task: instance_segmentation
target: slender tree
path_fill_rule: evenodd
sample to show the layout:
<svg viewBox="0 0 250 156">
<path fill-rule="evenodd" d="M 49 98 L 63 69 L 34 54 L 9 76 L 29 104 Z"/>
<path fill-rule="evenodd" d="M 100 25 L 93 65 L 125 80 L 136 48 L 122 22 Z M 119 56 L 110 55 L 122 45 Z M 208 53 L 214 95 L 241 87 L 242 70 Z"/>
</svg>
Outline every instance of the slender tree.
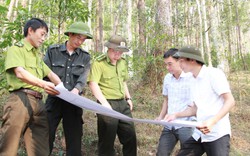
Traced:
<svg viewBox="0 0 250 156">
<path fill-rule="evenodd" d="M 209 33 L 208 35 L 209 31 L 207 18 L 206 5 L 205 0 L 201 0 L 202 2 L 201 4 L 203 16 L 204 27 L 205 37 L 206 53 L 207 54 L 208 66 L 212 66 L 211 51 L 209 37 Z"/>
<path fill-rule="evenodd" d="M 236 0 L 234 0 L 235 11 L 236 23 L 236 34 L 237 40 L 236 45 L 237 43 L 237 48 L 238 54 L 240 58 L 242 61 L 243 67 L 245 71 L 247 68 L 242 52 L 242 44 L 241 29 L 239 16 L 238 9 L 238 1 Z"/>
<path fill-rule="evenodd" d="M 145 56 L 146 56 L 145 49 L 146 48 L 143 48 L 146 43 L 145 27 L 146 20 L 145 17 L 145 1 L 143 0 L 138 0 L 137 9 L 138 7 L 138 14 L 139 36 L 138 51 L 138 55 Z"/>
<path fill-rule="evenodd" d="M 98 52 L 102 52 L 103 50 L 103 42 L 102 44 L 103 40 L 103 17 L 102 19 L 103 15 L 103 2 L 102 0 L 98 0 L 98 5 L 96 9 L 97 14 L 96 12 L 97 25 L 95 31 L 96 36 L 95 39 L 95 51 Z"/>
<path fill-rule="evenodd" d="M 120 21 L 120 17 L 123 10 L 123 6 L 124 4 L 123 0 L 121 0 L 120 3 L 119 7 L 115 14 L 114 13 L 115 17 L 115 18 L 113 26 L 113 34 L 117 34 L 119 26 Z"/>
<path fill-rule="evenodd" d="M 201 11 L 200 7 L 201 9 L 200 0 L 196 0 L 197 7 L 198 11 L 199 23 L 199 42 L 200 40 L 199 45 L 202 55 L 203 59 L 204 57 L 204 53 L 203 38 L 203 29 L 202 16 Z"/>
</svg>

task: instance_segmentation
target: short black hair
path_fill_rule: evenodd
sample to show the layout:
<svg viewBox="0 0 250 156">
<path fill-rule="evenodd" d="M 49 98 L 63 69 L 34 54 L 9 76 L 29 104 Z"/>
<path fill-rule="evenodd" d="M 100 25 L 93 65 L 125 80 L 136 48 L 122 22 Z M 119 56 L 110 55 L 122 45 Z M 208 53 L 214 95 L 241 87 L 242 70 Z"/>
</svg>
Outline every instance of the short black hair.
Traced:
<svg viewBox="0 0 250 156">
<path fill-rule="evenodd" d="M 169 50 L 164 53 L 163 58 L 167 58 L 171 56 L 173 57 L 173 56 L 177 51 L 178 53 L 178 49 L 174 48 L 170 48 Z"/>
<path fill-rule="evenodd" d="M 46 23 L 42 20 L 38 18 L 31 18 L 31 19 L 27 21 L 24 27 L 24 37 L 27 37 L 28 33 L 29 26 L 30 27 L 31 27 L 33 31 L 35 31 L 40 28 L 45 28 L 48 33 L 48 27 Z"/>
</svg>

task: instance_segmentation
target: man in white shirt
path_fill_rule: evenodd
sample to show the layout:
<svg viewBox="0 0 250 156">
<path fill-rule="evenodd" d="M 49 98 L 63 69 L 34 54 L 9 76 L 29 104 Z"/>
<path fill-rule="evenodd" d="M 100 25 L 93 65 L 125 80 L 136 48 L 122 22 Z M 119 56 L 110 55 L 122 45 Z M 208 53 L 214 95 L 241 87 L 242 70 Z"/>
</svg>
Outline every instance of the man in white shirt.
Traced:
<svg viewBox="0 0 250 156">
<path fill-rule="evenodd" d="M 159 116 L 155 120 L 163 120 L 166 115 L 171 114 L 185 110 L 191 103 L 190 95 L 190 91 L 192 74 L 190 73 L 184 73 L 181 69 L 178 60 L 172 56 L 179 50 L 174 48 L 171 48 L 164 54 L 163 59 L 164 57 L 164 62 L 169 73 L 165 76 L 163 85 L 163 89 L 162 93 L 164 97 L 164 100 L 162 104 L 162 109 Z M 193 132 L 193 128 L 189 127 L 170 126 L 166 126 L 162 131 L 159 141 L 157 152 L 157 156 L 169 156 L 172 152 L 174 148 L 179 140 L 181 145 L 191 136 Z M 178 120 L 192 120 L 194 117 L 185 117 Z"/>
<path fill-rule="evenodd" d="M 230 142 L 231 128 L 229 118 L 229 112 L 235 104 L 235 102 L 230 89 L 229 84 L 225 75 L 221 70 L 211 67 L 207 67 L 204 65 L 204 61 L 201 56 L 201 52 L 196 48 L 191 46 L 185 46 L 178 51 L 174 56 L 178 58 L 181 67 L 184 72 L 190 72 L 193 74 L 194 82 L 191 88 L 191 93 L 193 104 L 185 110 L 174 114 L 170 117 L 166 117 L 165 120 L 169 121 L 175 118 L 196 115 L 197 121 L 201 123 L 194 131 L 193 135 L 185 142 L 178 154 L 178 156 L 191 156 L 189 155 L 200 156 L 205 153 L 209 156 L 229 156 Z"/>
</svg>

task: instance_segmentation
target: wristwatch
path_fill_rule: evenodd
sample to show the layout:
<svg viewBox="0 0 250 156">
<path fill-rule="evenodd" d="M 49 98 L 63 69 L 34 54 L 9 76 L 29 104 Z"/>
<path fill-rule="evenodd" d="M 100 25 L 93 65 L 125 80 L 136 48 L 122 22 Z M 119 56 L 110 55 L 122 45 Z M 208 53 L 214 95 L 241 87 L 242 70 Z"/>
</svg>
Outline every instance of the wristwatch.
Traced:
<svg viewBox="0 0 250 156">
<path fill-rule="evenodd" d="M 133 99 L 131 98 L 126 98 L 126 101 L 131 100 Z"/>
</svg>

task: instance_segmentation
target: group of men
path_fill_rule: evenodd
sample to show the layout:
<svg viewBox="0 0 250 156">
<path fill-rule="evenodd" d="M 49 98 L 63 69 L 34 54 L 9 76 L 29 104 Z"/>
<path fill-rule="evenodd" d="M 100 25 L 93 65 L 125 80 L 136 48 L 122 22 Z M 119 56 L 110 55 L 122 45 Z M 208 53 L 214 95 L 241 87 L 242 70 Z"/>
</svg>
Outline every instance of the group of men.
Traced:
<svg viewBox="0 0 250 156">
<path fill-rule="evenodd" d="M 48 49 L 44 59 L 41 58 L 39 48 L 45 40 L 48 30 L 47 24 L 39 18 L 32 18 L 24 25 L 24 39 L 8 49 L 5 64 L 6 76 L 9 87 L 10 94 L 4 106 L 3 121 L 0 131 L 0 156 L 15 156 L 17 153 L 20 137 L 23 136 L 28 156 L 48 156 L 52 152 L 57 128 L 61 120 L 65 136 L 67 156 L 81 156 L 82 124 L 82 109 L 57 97 L 59 92 L 53 88 L 61 82 L 72 93 L 82 95 L 84 86 L 88 84 L 93 94 L 101 105 L 132 117 L 133 102 L 126 82 L 129 78 L 126 60 L 122 57 L 123 53 L 129 51 L 126 40 L 118 35 L 114 35 L 104 44 L 108 48 L 107 53 L 98 57 L 90 64 L 91 58 L 88 52 L 84 51 L 81 47 L 85 40 L 93 38 L 88 25 L 82 22 L 74 22 L 65 33 L 69 38 L 65 43 L 52 45 Z M 206 67 L 200 51 L 194 47 L 189 46 L 179 49 L 169 49 L 164 55 L 164 61 L 169 72 L 165 77 L 163 87 L 164 100 L 161 112 L 157 120 L 163 120 L 170 121 L 178 118 L 182 120 L 196 120 L 203 123 L 196 128 L 169 126 L 164 128 L 159 140 L 157 155 L 170 155 L 176 143 L 180 139 L 181 149 L 178 155 L 201 155 L 205 153 L 210 156 L 228 155 L 231 129 L 228 114 L 234 104 L 234 100 L 230 90 L 228 82 L 223 72 L 215 68 Z M 135 128 L 133 123 L 98 114 L 97 118 L 98 130 L 98 156 L 115 156 L 114 143 L 117 134 L 122 146 L 123 156 L 137 156 L 137 142 Z M 43 89 L 48 95 L 44 106 L 43 102 Z"/>
</svg>

